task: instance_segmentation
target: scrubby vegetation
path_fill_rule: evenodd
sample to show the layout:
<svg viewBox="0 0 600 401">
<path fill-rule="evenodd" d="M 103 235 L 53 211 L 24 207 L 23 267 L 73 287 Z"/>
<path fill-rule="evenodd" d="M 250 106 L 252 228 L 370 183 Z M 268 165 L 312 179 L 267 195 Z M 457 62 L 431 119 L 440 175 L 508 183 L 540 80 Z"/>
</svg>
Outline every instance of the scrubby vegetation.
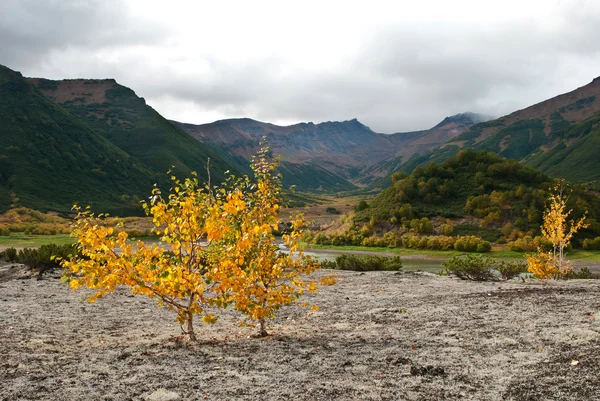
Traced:
<svg viewBox="0 0 600 401">
<path fill-rule="evenodd" d="M 343 270 L 360 271 L 400 271 L 402 268 L 402 261 L 399 256 L 393 257 L 375 256 L 369 255 L 365 256 L 349 255 L 340 255 L 333 261 L 324 260 L 320 262 L 322 268 Z"/>
<path fill-rule="evenodd" d="M 58 234 L 69 234 L 71 230 L 72 219 L 66 215 L 59 215 L 55 213 L 44 213 L 31 209 L 22 207 L 8 210 L 5 214 L 0 214 L 0 236 L 10 236 L 11 234 L 22 233 L 29 235 L 45 235 L 50 236 Z M 101 221 L 101 224 L 108 226 L 117 226 L 116 232 L 125 232 L 131 237 L 150 237 L 155 235 L 152 231 L 152 223 L 148 218 L 132 217 L 110 217 Z"/>
<path fill-rule="evenodd" d="M 470 215 L 483 220 L 484 226 L 503 221 L 519 219 L 517 226 L 527 230 L 529 223 L 539 223 L 544 203 L 544 193 L 552 184 L 552 179 L 540 172 L 523 166 L 516 161 L 505 159 L 489 152 L 477 152 L 466 150 L 440 164 L 430 164 L 425 167 L 417 167 L 407 178 L 400 175 L 393 176 L 394 182 L 392 186 L 384 191 L 371 202 L 370 207 L 357 214 L 357 221 L 368 221 L 372 216 L 378 221 L 388 221 L 394 217 L 399 224 L 404 219 L 441 216 L 452 218 Z"/>
<path fill-rule="evenodd" d="M 445 267 L 441 274 L 450 275 L 454 275 L 464 280 L 483 281 L 487 281 L 508 280 L 517 277 L 522 273 L 527 272 L 527 264 L 521 261 L 514 261 L 510 262 L 488 258 L 478 255 L 468 254 L 470 255 L 461 255 L 453 257 L 443 263 Z"/>
<path fill-rule="evenodd" d="M 17 250 L 14 248 L 10 247 L 1 252 L 0 253 L 0 260 L 3 260 L 7 262 L 15 262 L 17 257 Z"/>
<path fill-rule="evenodd" d="M 37 270 L 42 274 L 43 272 L 51 269 L 60 267 L 60 260 L 68 258 L 68 257 L 77 253 L 77 248 L 73 245 L 66 245 L 46 244 L 48 245 L 43 245 L 36 249 L 32 248 L 25 248 L 17 252 L 16 261 Z"/>
<path fill-rule="evenodd" d="M 46 271 L 55 268 L 60 268 L 60 260 L 67 258 L 75 254 L 77 250 L 74 245 L 65 245 L 48 244 L 35 248 L 25 248 L 18 251 L 14 248 L 8 248 L 0 253 L 0 260 L 13 263 L 20 263 L 38 271 L 40 276 Z"/>
<path fill-rule="evenodd" d="M 46 235 L 65 234 L 70 232 L 70 221 L 66 218 L 59 216 L 55 214 L 45 213 L 22 207 L 8 210 L 5 214 L 0 214 L 0 235 L 10 235 L 11 232 L 23 232 L 27 234 Z"/>
</svg>

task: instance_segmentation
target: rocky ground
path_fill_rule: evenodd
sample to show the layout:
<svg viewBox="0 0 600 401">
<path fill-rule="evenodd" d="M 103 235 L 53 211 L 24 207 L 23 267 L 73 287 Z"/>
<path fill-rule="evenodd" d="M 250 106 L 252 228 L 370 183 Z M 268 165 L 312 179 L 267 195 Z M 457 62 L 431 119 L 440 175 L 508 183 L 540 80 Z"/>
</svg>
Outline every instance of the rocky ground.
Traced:
<svg viewBox="0 0 600 401">
<path fill-rule="evenodd" d="M 20 266 L 0 265 L 0 400 L 163 400 L 174 399 L 245 400 L 455 400 L 600 400 L 600 280 L 579 280 L 552 282 L 545 287 L 537 282 L 476 283 L 424 273 L 373 272 L 369 273 L 339 272 L 337 286 L 323 288 L 308 301 L 321 305 L 317 313 L 300 307 L 284 308 L 271 325 L 272 336 L 261 339 L 251 337 L 249 330 L 235 325 L 239 318 L 234 312 L 226 312 L 216 325 L 200 327 L 201 343 L 193 344 L 179 340 L 180 331 L 172 313 L 145 298 L 131 296 L 124 288 L 93 304 L 86 302 L 87 291 L 73 291 L 52 275 L 37 281 Z"/>
</svg>

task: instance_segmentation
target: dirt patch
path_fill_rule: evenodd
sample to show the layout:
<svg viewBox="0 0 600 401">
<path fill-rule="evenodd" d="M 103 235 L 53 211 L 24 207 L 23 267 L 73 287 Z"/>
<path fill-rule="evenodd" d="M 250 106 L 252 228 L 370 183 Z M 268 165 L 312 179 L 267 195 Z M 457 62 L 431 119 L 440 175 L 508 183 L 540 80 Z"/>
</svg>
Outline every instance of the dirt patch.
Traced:
<svg viewBox="0 0 600 401">
<path fill-rule="evenodd" d="M 321 306 L 317 313 L 298 307 L 284 308 L 271 325 L 272 336 L 264 339 L 249 338 L 249 332 L 234 325 L 239 316 L 230 310 L 213 326 L 201 327 L 199 345 L 178 341 L 179 330 L 172 313 L 145 298 L 133 296 L 124 288 L 93 304 L 86 303 L 87 291 L 72 291 L 57 279 L 14 279 L 0 283 L 0 399 L 75 399 L 104 400 L 149 399 L 276 400 L 299 399 L 423 400 L 458 399 L 481 400 L 600 400 L 600 372 L 600 296 L 599 280 L 554 282 L 545 287 L 533 282 L 476 283 L 421 273 L 372 272 L 368 273 L 338 272 L 339 284 L 323 288 L 308 300 Z"/>
<path fill-rule="evenodd" d="M 117 84 L 113 79 L 97 80 L 90 80 L 74 79 L 72 80 L 53 81 L 55 88 L 38 88 L 47 96 L 51 98 L 58 103 L 73 102 L 76 104 L 98 104 L 107 101 L 105 93 L 107 89 L 111 89 Z M 39 79 L 33 78 L 27 79 L 38 87 Z"/>
</svg>

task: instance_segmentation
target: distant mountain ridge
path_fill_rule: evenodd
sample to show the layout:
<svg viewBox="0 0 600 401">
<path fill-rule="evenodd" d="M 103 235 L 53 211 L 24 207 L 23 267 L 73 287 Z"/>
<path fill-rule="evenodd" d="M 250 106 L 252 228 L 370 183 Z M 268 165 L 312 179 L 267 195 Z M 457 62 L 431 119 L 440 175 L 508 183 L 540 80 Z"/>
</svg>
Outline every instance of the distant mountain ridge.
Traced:
<svg viewBox="0 0 600 401">
<path fill-rule="evenodd" d="M 113 79 L 96 80 L 79 79 L 55 81 L 36 78 L 27 78 L 29 82 L 35 85 L 39 90 L 64 108 L 73 116 L 81 121 L 119 147 L 164 175 L 174 166 L 174 173 L 186 176 L 192 171 L 196 171 L 200 178 L 206 178 L 206 160 L 211 159 L 211 176 L 217 180 L 224 179 L 224 172 L 233 167 L 222 161 L 220 156 L 210 148 L 195 140 L 181 130 L 174 126 L 146 103 L 144 99 L 137 96 L 133 90 L 119 84 Z"/>
<path fill-rule="evenodd" d="M 357 185 L 367 183 L 379 176 L 384 176 L 394 171 L 397 159 L 408 159 L 417 152 L 423 152 L 438 146 L 455 137 L 485 117 L 474 113 L 465 113 L 446 118 L 443 122 L 428 130 L 404 133 L 396 133 L 391 135 L 376 133 L 356 119 L 341 122 L 307 123 L 300 123 L 288 126 L 279 126 L 246 118 L 220 120 L 210 124 L 194 125 L 174 121 L 172 122 L 200 141 L 218 149 L 241 168 L 248 163 L 250 157 L 258 149 L 261 138 L 266 137 L 270 146 L 275 154 L 281 155 L 283 161 L 290 166 L 302 166 L 311 170 L 316 168 L 329 172 L 328 179 L 336 181 L 339 188 L 353 189 Z M 290 183 L 295 183 L 296 177 L 288 177 Z M 312 178 L 318 181 L 320 176 Z M 384 160 L 389 162 L 380 165 Z"/>
<path fill-rule="evenodd" d="M 411 172 L 416 167 L 432 162 L 440 163 L 465 148 L 491 151 L 533 167 L 553 176 L 561 176 L 575 182 L 589 182 L 600 189 L 600 166 L 597 155 L 600 150 L 600 77 L 580 88 L 497 119 L 469 112 L 446 117 L 438 124 L 427 130 L 389 134 L 376 133 L 356 119 L 318 123 L 307 122 L 282 126 L 245 118 L 220 120 L 209 124 L 196 125 L 166 120 L 131 89 L 121 85 L 113 79 L 79 79 L 56 81 L 39 78 L 25 78 L 19 73 L 0 65 L 0 212 L 11 206 L 27 206 L 42 210 L 68 211 L 73 202 L 91 204 L 100 210 L 126 214 L 139 209 L 139 200 L 147 196 L 155 182 L 165 189 L 171 185 L 165 172 L 175 166 L 175 175 L 186 176 L 195 170 L 202 181 L 206 178 L 206 163 L 210 159 L 211 178 L 216 182 L 224 179 L 227 170 L 236 174 L 249 172 L 249 164 L 264 136 L 275 155 L 281 155 L 280 169 L 286 187 L 294 185 L 301 191 L 338 193 L 358 190 L 378 190 L 391 185 L 391 173 L 400 170 Z"/>
</svg>

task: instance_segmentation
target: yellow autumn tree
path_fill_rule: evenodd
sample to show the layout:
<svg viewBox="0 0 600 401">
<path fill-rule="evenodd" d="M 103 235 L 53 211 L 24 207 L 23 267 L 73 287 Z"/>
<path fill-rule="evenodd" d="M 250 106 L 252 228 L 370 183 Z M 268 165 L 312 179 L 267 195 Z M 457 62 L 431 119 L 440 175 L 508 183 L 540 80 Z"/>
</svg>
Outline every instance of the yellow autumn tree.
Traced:
<svg viewBox="0 0 600 401">
<path fill-rule="evenodd" d="M 541 228 L 542 234 L 552 245 L 552 251 L 544 251 L 539 248 L 537 254 L 527 255 L 526 258 L 528 262 L 529 271 L 536 277 L 543 280 L 547 280 L 551 278 L 557 278 L 565 276 L 572 271 L 572 267 L 570 263 L 566 258 L 565 251 L 569 245 L 572 238 L 579 230 L 588 226 L 585 222 L 585 215 L 579 220 L 568 220 L 569 216 L 572 212 L 572 209 L 567 211 L 567 205 L 566 184 L 563 180 L 557 185 L 549 196 L 549 205 L 545 211 Z"/>
<path fill-rule="evenodd" d="M 232 305 L 258 323 L 260 335 L 267 335 L 265 319 L 273 317 L 276 310 L 282 306 L 296 302 L 305 291 L 316 291 L 317 283 L 308 276 L 318 268 L 318 263 L 304 255 L 297 244 L 304 221 L 301 216 L 292 221 L 292 231 L 282 237 L 289 248 L 289 254 L 281 253 L 276 243 L 277 213 L 281 205 L 281 180 L 274 172 L 278 162 L 268 157 L 269 149 L 263 146 L 252 164 L 255 179 L 231 177 L 219 187 L 200 186 L 197 177 L 181 181 L 172 176 L 173 185 L 167 198 L 155 187 L 149 203 L 144 203 L 144 209 L 153 219 L 154 231 L 160 238 L 160 244 L 129 240 L 127 234 L 99 224 L 104 215 L 96 216 L 88 210 L 79 212 L 74 224 L 73 233 L 77 240 L 78 254 L 62 262 L 69 273 L 64 277 L 74 289 L 83 286 L 96 290 L 89 300 L 93 301 L 109 293 L 121 285 L 130 286 L 133 294 L 141 294 L 158 299 L 159 303 L 175 311 L 183 332 L 195 341 L 194 315 L 201 315 L 204 323 L 214 323 L 218 317 L 208 311 Z"/>
</svg>

